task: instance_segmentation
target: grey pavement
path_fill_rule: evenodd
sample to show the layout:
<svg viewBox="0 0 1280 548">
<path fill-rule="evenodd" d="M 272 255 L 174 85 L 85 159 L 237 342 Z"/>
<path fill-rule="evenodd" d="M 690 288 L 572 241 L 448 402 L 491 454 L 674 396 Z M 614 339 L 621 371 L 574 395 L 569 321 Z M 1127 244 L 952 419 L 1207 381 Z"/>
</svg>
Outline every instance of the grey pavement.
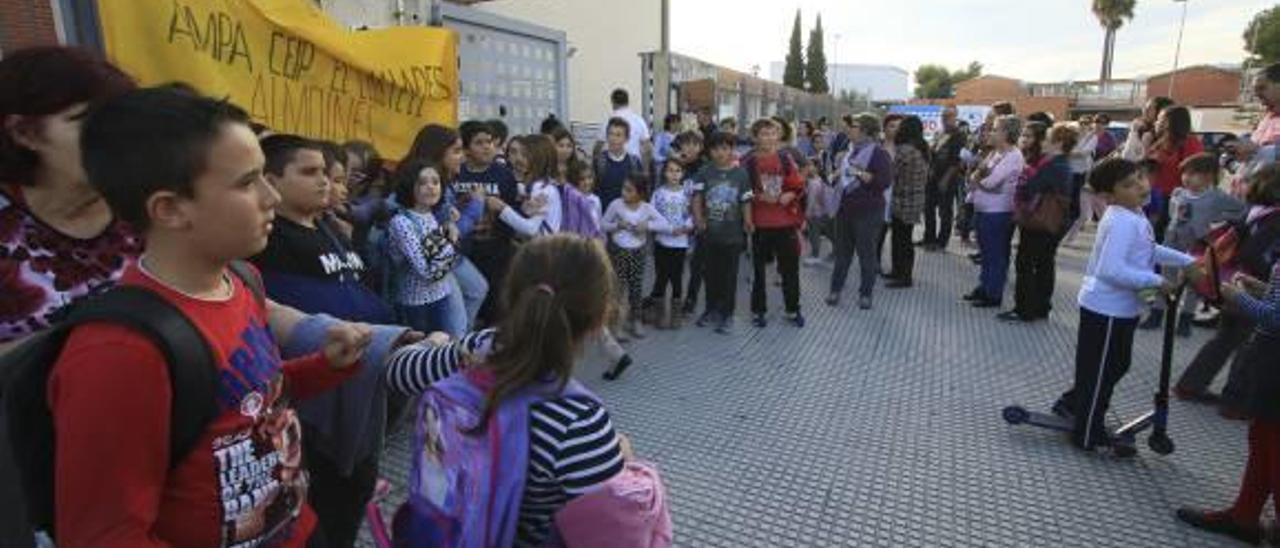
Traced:
<svg viewBox="0 0 1280 548">
<path fill-rule="evenodd" d="M 728 337 L 689 325 L 678 331 L 656 331 L 629 346 L 637 362 L 619 382 L 600 381 L 605 363 L 589 353 L 577 373 L 606 402 L 617 429 L 632 438 L 638 456 L 658 464 L 669 490 L 677 546 L 1059 546 L 1192 547 L 1236 545 L 1178 524 L 1172 514 L 1180 504 L 1227 505 L 1233 500 L 1245 458 L 1245 423 L 1222 420 L 1213 408 L 1173 401 L 1169 431 L 1178 449 L 1169 457 L 1152 454 L 1141 437 L 1138 457 L 1119 461 L 1070 448 L 1063 436 L 1043 429 L 1006 425 L 999 411 L 1012 402 L 1043 410 L 1064 390 L 1071 377 L 1078 315 L 1075 300 L 1092 233 L 1085 233 L 1075 246 L 1060 250 L 1058 282 L 1050 321 L 1011 325 L 995 319 L 995 311 L 973 309 L 958 298 L 975 285 L 977 271 L 956 243 L 945 253 L 918 253 L 916 286 L 905 290 L 877 288 L 874 311 L 860 311 L 849 294 L 837 309 L 824 305 L 830 267 L 802 267 L 802 306 L 809 324 L 801 330 L 781 321 L 781 288 L 770 285 L 771 323 L 766 329 L 751 328 L 747 314 L 747 266 L 742 273 L 736 329 Z M 1111 417 L 1113 425 L 1148 410 L 1158 380 L 1160 332 L 1138 332 L 1131 371 L 1117 388 Z M 401 488 L 408 465 L 407 439 L 392 439 L 383 473 Z M 1211 333 L 1198 328 L 1193 338 L 1176 340 L 1174 378 Z M 1012 303 L 1012 268 L 1006 304 Z"/>
</svg>

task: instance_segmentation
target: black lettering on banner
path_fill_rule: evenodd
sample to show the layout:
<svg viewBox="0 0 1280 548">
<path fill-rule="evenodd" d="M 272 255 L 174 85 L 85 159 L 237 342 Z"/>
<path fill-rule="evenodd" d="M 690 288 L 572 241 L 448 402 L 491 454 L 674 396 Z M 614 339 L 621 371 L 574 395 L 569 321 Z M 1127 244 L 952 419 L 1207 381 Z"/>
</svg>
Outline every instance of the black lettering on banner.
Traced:
<svg viewBox="0 0 1280 548">
<path fill-rule="evenodd" d="M 255 80 L 249 105 L 250 115 L 255 119 L 280 132 L 303 134 L 317 138 L 338 141 L 354 139 L 373 140 L 372 105 L 370 101 L 346 94 L 335 92 L 323 85 L 291 80 L 270 74 L 260 73 Z"/>
<path fill-rule="evenodd" d="M 177 0 L 173 0 L 167 42 L 173 46 L 184 39 L 190 42 L 194 50 L 208 55 L 215 60 L 224 62 L 229 65 L 233 65 L 242 58 L 248 71 L 253 73 L 253 64 L 247 38 L 242 23 L 224 12 L 218 11 L 208 12 L 202 29 L 199 18 L 189 5 L 180 4 Z"/>
<path fill-rule="evenodd" d="M 311 69 L 315 59 L 316 47 L 309 42 L 298 37 L 287 35 L 279 31 L 273 31 L 268 54 L 268 70 L 273 74 L 282 76 L 291 80 L 298 80 Z"/>
</svg>

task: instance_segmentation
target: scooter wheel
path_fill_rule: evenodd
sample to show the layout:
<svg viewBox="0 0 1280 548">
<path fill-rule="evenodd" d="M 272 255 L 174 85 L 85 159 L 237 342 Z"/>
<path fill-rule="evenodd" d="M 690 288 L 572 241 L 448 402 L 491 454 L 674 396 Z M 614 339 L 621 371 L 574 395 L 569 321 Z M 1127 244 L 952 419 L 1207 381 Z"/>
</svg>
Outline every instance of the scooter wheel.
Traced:
<svg viewBox="0 0 1280 548">
<path fill-rule="evenodd" d="M 1147 439 L 1149 448 L 1154 452 L 1161 455 L 1167 455 L 1173 453 L 1175 449 L 1174 443 L 1172 441 L 1167 435 L 1161 435 L 1153 434 Z"/>
<path fill-rule="evenodd" d="M 1002 410 L 1002 416 L 1005 421 L 1010 424 L 1019 424 L 1027 422 L 1029 418 L 1029 413 L 1024 407 L 1014 405 L 1016 406 L 1008 406 Z"/>
</svg>

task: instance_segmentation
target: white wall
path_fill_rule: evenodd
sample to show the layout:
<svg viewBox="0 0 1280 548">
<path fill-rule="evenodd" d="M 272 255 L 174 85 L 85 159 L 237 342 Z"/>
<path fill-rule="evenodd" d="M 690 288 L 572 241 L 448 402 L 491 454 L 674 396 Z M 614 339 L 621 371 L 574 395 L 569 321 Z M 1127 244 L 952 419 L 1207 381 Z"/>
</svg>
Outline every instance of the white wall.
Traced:
<svg viewBox="0 0 1280 548">
<path fill-rule="evenodd" d="M 628 90 L 632 109 L 639 112 L 641 105 L 641 53 L 661 49 L 661 6 L 658 0 L 496 0 L 474 4 L 475 8 L 566 32 L 569 49 L 576 52 L 568 59 L 569 85 L 569 120 L 577 122 L 604 123 L 610 113 L 609 94 L 616 87 Z"/>
</svg>

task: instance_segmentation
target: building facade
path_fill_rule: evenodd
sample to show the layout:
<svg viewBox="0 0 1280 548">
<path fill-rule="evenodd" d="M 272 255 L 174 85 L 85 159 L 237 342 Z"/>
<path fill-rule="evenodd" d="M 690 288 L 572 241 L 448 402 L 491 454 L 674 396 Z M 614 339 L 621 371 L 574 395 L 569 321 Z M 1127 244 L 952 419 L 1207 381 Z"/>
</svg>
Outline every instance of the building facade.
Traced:
<svg viewBox="0 0 1280 548">
<path fill-rule="evenodd" d="M 828 64 L 827 77 L 832 93 L 838 96 L 842 91 L 851 91 L 869 97 L 871 101 L 884 103 L 905 101 L 911 98 L 909 83 L 909 71 L 890 65 L 864 64 Z M 782 83 L 785 66 L 784 62 L 771 62 L 770 67 L 770 81 Z"/>
</svg>

